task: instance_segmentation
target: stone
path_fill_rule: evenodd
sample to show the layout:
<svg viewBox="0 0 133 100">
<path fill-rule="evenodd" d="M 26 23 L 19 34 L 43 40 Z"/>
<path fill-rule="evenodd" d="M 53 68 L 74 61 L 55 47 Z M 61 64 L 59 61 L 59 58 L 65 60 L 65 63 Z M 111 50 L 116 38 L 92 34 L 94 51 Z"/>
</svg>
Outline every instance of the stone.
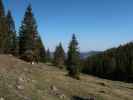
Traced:
<svg viewBox="0 0 133 100">
<path fill-rule="evenodd" d="M 36 62 L 31 62 L 32 65 L 36 64 L 34 63 Z"/>
<path fill-rule="evenodd" d="M 19 86 L 18 84 L 17 89 L 22 90 L 24 89 L 24 86 L 20 85 Z"/>
<path fill-rule="evenodd" d="M 19 82 L 24 82 L 25 81 L 24 78 L 20 77 L 19 78 Z"/>
<path fill-rule="evenodd" d="M 0 100 L 6 100 L 2 97 L 0 97 Z"/>
<path fill-rule="evenodd" d="M 59 95 L 60 100 L 61 99 L 65 99 L 66 96 L 64 94 L 60 94 L 62 95 Z"/>
<path fill-rule="evenodd" d="M 10 54 L 8 55 L 11 57 L 14 55 Z"/>
<path fill-rule="evenodd" d="M 51 87 L 52 92 L 53 91 L 58 91 L 58 90 L 53 84 Z"/>
</svg>

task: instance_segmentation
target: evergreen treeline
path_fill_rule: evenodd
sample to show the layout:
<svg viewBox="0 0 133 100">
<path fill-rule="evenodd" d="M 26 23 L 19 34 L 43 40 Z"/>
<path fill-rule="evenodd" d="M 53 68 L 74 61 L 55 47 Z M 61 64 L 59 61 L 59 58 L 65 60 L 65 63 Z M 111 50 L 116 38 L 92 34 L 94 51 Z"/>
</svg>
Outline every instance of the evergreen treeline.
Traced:
<svg viewBox="0 0 133 100">
<path fill-rule="evenodd" d="M 127 44 L 126 45 L 120 46 L 117 48 L 113 48 L 106 51 L 100 54 L 90 57 L 88 57 L 88 58 L 85 62 L 85 64 L 83 70 L 84 73 L 91 74 L 101 77 L 114 80 L 118 80 L 132 82 L 133 80 L 133 42 Z"/>
<path fill-rule="evenodd" d="M 14 19 L 13 18 L 10 9 L 6 15 L 4 7 L 2 0 L 0 0 L 0 53 L 3 54 L 11 54 L 15 56 L 17 56 L 27 61 L 33 60 L 37 62 L 40 61 L 44 62 L 45 60 L 45 48 L 42 41 L 40 36 L 39 35 L 37 28 L 36 19 L 35 21 L 34 15 L 32 11 L 31 5 L 28 6 L 25 12 L 25 14 L 21 24 L 21 26 L 18 33 L 16 32 Z"/>
<path fill-rule="evenodd" d="M 5 13 L 5 10 L 3 5 L 2 0 L 0 0 L 0 53 L 9 53 L 11 50 L 13 46 L 12 45 L 11 47 L 12 43 L 8 43 L 12 41 L 11 39 L 12 39 L 13 34 L 15 34 L 14 24 L 11 14 L 11 12 L 8 12 L 7 16 Z M 11 26 L 12 24 L 12 28 Z"/>
<path fill-rule="evenodd" d="M 51 57 L 51 53 L 49 49 L 46 51 L 38 31 L 37 29 L 37 25 L 36 20 L 32 11 L 32 9 L 31 5 L 28 6 L 26 10 L 18 33 L 16 32 L 14 19 L 13 19 L 11 11 L 9 10 L 7 14 L 5 12 L 4 6 L 2 2 L 2 0 L 0 0 L 0 53 L 3 54 L 11 54 L 20 58 L 26 61 L 31 62 L 33 61 L 38 63 L 39 62 L 51 62 L 56 66 L 60 68 L 66 68 L 68 71 L 70 76 L 74 77 L 79 79 L 79 70 L 80 72 L 79 66 L 80 58 L 78 48 L 78 43 L 74 34 L 73 35 L 72 39 L 69 45 L 69 51 L 68 49 L 67 59 L 65 53 L 61 43 L 56 47 L 53 57 Z M 68 67 L 65 67 L 66 66 Z"/>
<path fill-rule="evenodd" d="M 58 67 L 62 69 L 63 68 L 67 69 L 68 73 L 68 75 L 76 79 L 80 79 L 79 75 L 80 75 L 81 68 L 80 67 L 80 55 L 78 46 L 78 42 L 74 33 L 72 36 L 72 38 L 69 44 L 68 49 L 67 55 L 66 55 L 61 43 L 59 43 L 59 44 L 56 48 L 54 53 L 53 64 Z"/>
</svg>

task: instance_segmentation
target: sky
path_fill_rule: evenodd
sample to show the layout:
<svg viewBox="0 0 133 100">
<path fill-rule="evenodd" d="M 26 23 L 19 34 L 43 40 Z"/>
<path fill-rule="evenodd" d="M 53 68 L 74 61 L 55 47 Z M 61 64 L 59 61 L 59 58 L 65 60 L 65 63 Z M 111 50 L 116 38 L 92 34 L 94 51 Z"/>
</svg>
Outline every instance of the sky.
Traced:
<svg viewBox="0 0 133 100">
<path fill-rule="evenodd" d="M 33 11 L 34 14 L 37 21 L 38 29 L 39 33 L 41 36 L 44 44 L 46 48 L 50 48 L 51 51 L 54 51 L 55 48 L 61 41 L 66 52 L 73 33 L 75 33 L 79 43 L 79 47 L 81 52 L 85 52 L 94 50 L 98 51 L 102 51 L 107 49 L 110 48 L 119 46 L 120 44 L 124 44 L 133 40 L 133 0 L 4 0 L 4 3 L 6 11 L 9 9 L 11 10 L 16 24 L 16 29 L 18 30 L 21 24 L 22 19 L 24 15 L 24 13 L 29 3 L 32 5 Z"/>
</svg>

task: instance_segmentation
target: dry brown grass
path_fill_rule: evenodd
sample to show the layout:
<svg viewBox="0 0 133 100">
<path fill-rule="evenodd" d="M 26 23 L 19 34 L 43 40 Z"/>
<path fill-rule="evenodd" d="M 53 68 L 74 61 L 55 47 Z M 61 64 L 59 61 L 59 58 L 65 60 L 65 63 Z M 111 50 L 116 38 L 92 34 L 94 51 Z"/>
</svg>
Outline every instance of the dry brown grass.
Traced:
<svg viewBox="0 0 133 100">
<path fill-rule="evenodd" d="M 66 71 L 63 71 L 58 69 L 53 66 L 49 66 L 44 64 L 38 64 L 32 65 L 20 60 L 15 58 L 15 57 L 4 55 L 0 55 L 0 97 L 2 97 L 6 100 L 62 100 L 60 99 L 67 100 L 71 100 L 72 96 L 77 96 L 85 98 L 88 97 L 96 97 L 96 100 L 133 100 L 133 95 L 132 97 L 133 89 L 133 84 L 125 83 L 117 81 L 112 81 L 98 78 L 91 76 L 85 75 L 81 75 L 81 80 L 76 80 L 71 78 L 66 75 Z M 51 87 L 55 87 L 57 89 L 53 90 L 52 91 Z"/>
</svg>

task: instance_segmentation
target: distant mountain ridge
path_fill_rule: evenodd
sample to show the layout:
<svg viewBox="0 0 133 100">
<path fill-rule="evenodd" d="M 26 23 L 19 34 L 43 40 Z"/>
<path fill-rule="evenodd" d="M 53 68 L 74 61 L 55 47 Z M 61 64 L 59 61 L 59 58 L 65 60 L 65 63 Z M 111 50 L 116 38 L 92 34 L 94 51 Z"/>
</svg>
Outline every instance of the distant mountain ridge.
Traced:
<svg viewBox="0 0 133 100">
<path fill-rule="evenodd" d="M 80 58 L 82 59 L 86 59 L 88 57 L 102 53 L 102 51 L 91 51 L 87 52 L 80 52 Z M 52 58 L 54 57 L 54 52 L 52 52 L 50 53 Z M 66 58 L 67 57 L 67 53 L 65 53 Z"/>
<path fill-rule="evenodd" d="M 99 51 L 90 51 L 88 52 L 81 52 L 80 55 L 81 59 L 84 59 L 90 56 L 96 55 L 103 52 Z"/>
</svg>

